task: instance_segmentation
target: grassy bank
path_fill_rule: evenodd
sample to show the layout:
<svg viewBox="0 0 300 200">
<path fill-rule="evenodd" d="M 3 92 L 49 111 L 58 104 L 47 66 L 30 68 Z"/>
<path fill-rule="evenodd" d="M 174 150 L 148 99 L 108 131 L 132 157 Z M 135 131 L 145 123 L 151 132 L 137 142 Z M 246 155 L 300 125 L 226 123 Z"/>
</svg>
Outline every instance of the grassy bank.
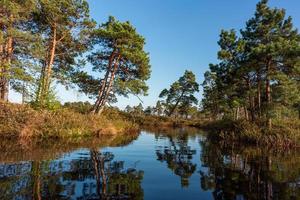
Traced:
<svg viewBox="0 0 300 200">
<path fill-rule="evenodd" d="M 54 111 L 42 110 L 35 110 L 27 105 L 23 105 L 0 103 L 0 136 L 10 138 L 20 138 L 24 139 L 31 138 L 76 138 L 91 137 L 107 135 L 113 135 L 132 132 L 138 130 L 137 126 L 118 113 L 107 111 L 101 116 L 95 115 L 83 114 L 67 108 L 62 108 Z"/>
<path fill-rule="evenodd" d="M 286 148 L 293 147 L 300 147 L 300 120 L 285 120 L 275 121 L 271 130 L 266 127 L 264 122 L 251 122 L 244 120 L 220 120 L 201 125 L 205 129 L 209 132 L 209 138 L 216 141 L 221 141 L 229 143 L 237 142 L 243 144 L 262 145 Z"/>
<path fill-rule="evenodd" d="M 190 127 L 199 128 L 203 126 L 204 120 L 197 119 L 197 120 L 186 119 L 170 117 L 163 116 L 147 115 L 133 115 L 128 113 L 124 113 L 124 116 L 128 119 L 135 123 L 140 125 L 142 127 L 150 128 L 154 127 L 165 128 L 171 128 Z"/>
<path fill-rule="evenodd" d="M 159 130 L 182 127 L 190 127 L 203 129 L 207 131 L 210 140 L 225 142 L 230 144 L 235 143 L 240 143 L 246 145 L 263 145 L 286 148 L 291 147 L 300 147 L 300 120 L 296 119 L 282 120 L 273 120 L 273 125 L 272 129 L 268 129 L 265 124 L 267 122 L 260 121 L 252 122 L 244 120 L 232 120 L 228 119 L 224 120 L 209 121 L 208 119 L 185 119 L 160 116 L 146 115 L 140 115 L 132 116 L 128 114 L 127 118 L 147 129 L 159 128 Z"/>
</svg>

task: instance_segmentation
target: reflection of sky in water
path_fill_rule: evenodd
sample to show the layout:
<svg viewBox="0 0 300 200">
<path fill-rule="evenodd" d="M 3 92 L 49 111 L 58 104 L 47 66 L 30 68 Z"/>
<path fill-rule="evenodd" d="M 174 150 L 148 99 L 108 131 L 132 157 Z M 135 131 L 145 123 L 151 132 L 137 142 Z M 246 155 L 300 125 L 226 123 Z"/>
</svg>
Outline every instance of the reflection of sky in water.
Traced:
<svg viewBox="0 0 300 200">
<path fill-rule="evenodd" d="M 155 135 L 144 132 L 136 140 L 129 144 L 122 147 L 110 147 L 98 149 L 98 153 L 111 152 L 113 155 L 113 161 L 124 161 L 124 167 L 117 173 L 124 174 L 118 178 L 130 177 L 127 170 L 132 168 L 144 172 L 141 182 L 139 192 L 143 192 L 144 199 L 197 199 L 213 199 L 213 195 L 218 195 L 224 191 L 217 189 L 213 194 L 213 188 L 205 190 L 202 187 L 202 175 L 208 175 L 215 170 L 209 163 L 202 163 L 203 151 L 200 141 L 205 141 L 205 137 L 200 134 L 193 134 L 189 137 L 185 137 L 177 133 L 175 136 L 168 136 L 160 134 Z M 75 199 L 81 197 L 97 198 L 97 184 L 95 176 L 95 161 L 91 157 L 91 149 L 83 148 L 65 154 L 54 160 L 40 162 L 40 173 L 42 185 L 41 190 L 43 190 L 51 184 L 59 184 L 61 188 L 60 195 L 71 199 Z M 22 195 L 21 191 L 28 190 L 30 195 L 36 177 L 34 175 L 34 162 L 30 161 L 23 161 L 16 163 L 0 164 L 0 184 L 11 181 L 12 190 L 7 193 L 16 193 L 13 199 L 27 199 L 31 196 Z M 247 174 L 251 174 L 251 166 L 243 160 L 243 156 L 236 154 L 234 164 L 231 155 L 220 156 L 220 165 L 224 167 L 231 166 L 235 166 L 234 170 L 239 170 Z M 186 164 L 197 167 L 190 174 L 186 174 L 186 168 L 176 165 Z M 296 182 L 288 183 L 289 187 L 299 189 L 299 183 Z M 183 187 L 181 175 L 187 177 L 188 186 Z M 242 193 L 236 192 L 235 199 L 245 199 Z M 278 163 L 278 171 L 285 170 L 284 166 Z M 162 159 L 158 160 L 157 150 L 161 153 Z M 214 187 L 218 187 L 220 176 L 217 179 Z M 214 159 L 215 154 L 208 158 L 208 162 Z M 171 155 L 171 164 L 167 162 Z M 177 153 L 185 155 L 177 157 Z M 108 181 L 117 182 L 112 179 Z M 174 172 L 171 168 L 169 167 L 174 167 Z M 128 190 L 128 186 L 123 186 Z M 106 173 L 112 172 L 112 169 Z M 180 159 L 179 163 L 176 159 Z"/>
</svg>

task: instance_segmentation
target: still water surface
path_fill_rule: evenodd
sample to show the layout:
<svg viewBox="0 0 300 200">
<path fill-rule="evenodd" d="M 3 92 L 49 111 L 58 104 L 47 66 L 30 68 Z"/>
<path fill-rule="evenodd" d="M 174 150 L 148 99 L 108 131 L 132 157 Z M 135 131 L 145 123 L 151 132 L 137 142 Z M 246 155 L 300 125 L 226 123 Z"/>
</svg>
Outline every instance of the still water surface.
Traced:
<svg viewBox="0 0 300 200">
<path fill-rule="evenodd" d="M 40 149 L 15 151 L 10 148 L 2 149 L 3 154 L 0 158 L 0 199 L 76 199 L 80 200 L 87 199 L 128 199 L 171 200 L 220 199 L 225 200 L 268 199 L 300 199 L 300 154 L 295 151 L 289 152 L 273 152 L 263 149 L 226 147 L 208 142 L 204 134 L 197 130 L 178 129 L 155 133 L 144 131 L 138 136 L 125 142 L 107 144 L 100 147 L 96 145 L 78 146 L 70 148 L 51 148 L 51 145 Z"/>
</svg>

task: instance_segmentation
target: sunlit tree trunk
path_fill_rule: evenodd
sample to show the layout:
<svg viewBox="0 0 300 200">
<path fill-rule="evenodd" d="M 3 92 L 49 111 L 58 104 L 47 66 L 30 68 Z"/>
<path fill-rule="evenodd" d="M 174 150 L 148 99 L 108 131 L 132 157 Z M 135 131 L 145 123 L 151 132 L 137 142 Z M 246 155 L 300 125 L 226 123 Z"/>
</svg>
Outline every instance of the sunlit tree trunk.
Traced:
<svg viewBox="0 0 300 200">
<path fill-rule="evenodd" d="M 8 101 L 9 87 L 9 78 L 11 65 L 13 53 L 13 38 L 11 34 L 11 32 L 5 43 L 6 44 L 2 44 L 0 49 L 1 55 L 1 66 L 0 78 L 1 76 L 0 98 L 1 100 L 6 102 Z M 6 29 L 8 29 L 12 28 L 14 19 L 12 14 L 8 15 L 10 23 Z"/>
<path fill-rule="evenodd" d="M 109 96 L 110 92 L 111 93 L 113 85 L 115 78 L 116 73 L 119 67 L 119 61 L 121 57 L 121 55 L 117 55 L 117 57 L 115 53 L 112 53 L 112 54 L 109 61 L 108 69 L 106 73 L 105 77 L 102 81 L 97 100 L 91 112 L 91 113 L 96 114 L 100 114 L 102 113 Z"/>
<path fill-rule="evenodd" d="M 115 56 L 115 51 L 113 51 L 113 52 L 110 56 L 108 64 L 108 67 L 104 78 L 101 82 L 100 88 L 98 94 L 97 99 L 93 107 L 91 112 L 92 114 L 96 114 L 97 113 L 103 97 L 103 93 L 105 92 L 105 88 L 109 77 L 112 66 L 113 61 Z"/>
<path fill-rule="evenodd" d="M 8 101 L 9 87 L 9 73 L 11 65 L 12 58 L 13 52 L 13 37 L 8 37 L 5 47 L 5 48 L 2 47 L 3 60 L 1 68 L 2 68 L 1 73 L 1 85 L 0 98 L 1 100 L 6 102 Z"/>
<path fill-rule="evenodd" d="M 55 57 L 56 48 L 57 44 L 57 28 L 55 23 L 52 28 L 52 37 L 50 42 L 48 55 L 45 65 L 42 69 L 41 73 L 40 84 L 38 91 L 37 98 L 38 103 L 43 106 L 45 105 L 45 101 L 49 94 L 50 85 L 51 83 L 52 69 Z"/>
</svg>

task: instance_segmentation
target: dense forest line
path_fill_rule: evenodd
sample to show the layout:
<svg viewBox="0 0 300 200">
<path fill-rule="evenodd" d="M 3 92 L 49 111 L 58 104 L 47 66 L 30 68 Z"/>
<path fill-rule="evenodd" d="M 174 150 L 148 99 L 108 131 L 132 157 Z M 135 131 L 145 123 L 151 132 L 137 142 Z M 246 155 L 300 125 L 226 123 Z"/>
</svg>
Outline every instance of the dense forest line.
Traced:
<svg viewBox="0 0 300 200">
<path fill-rule="evenodd" d="M 168 88 L 161 91 L 156 106 L 144 108 L 142 104 L 133 107 L 127 106 L 125 112 L 107 107 L 118 101 L 117 96 L 147 95 L 149 85 L 145 82 L 150 78 L 151 70 L 149 54 L 144 50 L 145 40 L 129 22 L 122 22 L 110 16 L 107 22 L 99 24 L 91 18 L 87 0 L 11 0 L 9 1 L 0 1 L 0 100 L 7 103 L 9 92 L 13 90 L 21 94 L 23 103 L 30 107 L 29 112 L 25 109 L 13 108 L 9 110 L 11 106 L 1 106 L 1 124 L 9 124 L 14 128 L 1 127 L 3 133 L 17 132 L 14 123 L 20 124 L 21 134 L 33 128 L 27 124 L 37 121 L 36 130 L 43 129 L 43 123 L 52 118 L 52 113 L 44 114 L 43 121 L 31 119 L 41 110 L 54 111 L 61 109 L 70 109 L 77 112 L 73 114 L 66 110 L 57 111 L 59 117 L 53 123 L 54 128 L 62 118 L 73 119 L 72 122 L 61 123 L 60 126 L 72 126 L 76 123 L 76 128 L 69 127 L 73 132 L 85 130 L 84 125 L 79 127 L 80 121 L 89 121 L 89 131 L 98 132 L 102 129 L 94 125 L 98 120 L 105 121 L 101 116 L 106 115 L 110 116 L 109 120 L 119 119 L 131 121 L 126 124 L 126 130 L 133 128 L 132 121 L 141 124 L 152 121 L 155 125 L 163 121 L 169 121 L 196 126 L 205 122 L 229 121 L 233 127 L 251 127 L 248 132 L 265 132 L 257 129 L 272 130 L 293 133 L 288 140 L 298 140 L 300 136 L 299 130 L 300 104 L 300 35 L 284 9 L 268 7 L 268 0 L 261 0 L 257 5 L 254 16 L 246 22 L 246 26 L 239 31 L 222 29 L 218 43 L 220 47 L 218 54 L 219 63 L 209 65 L 209 70 L 204 74 L 203 97 L 200 103 L 196 96 L 200 89 L 200 85 L 196 80 L 196 75 L 191 71 L 186 70 L 183 75 Z M 95 104 L 79 102 L 62 104 L 57 100 L 55 89 L 56 85 L 63 85 L 67 88 L 73 88 L 93 99 Z M 98 114 L 94 116 L 87 119 L 86 114 Z M 21 120 L 14 115 L 22 116 L 27 120 Z M 243 123 L 235 124 L 242 119 Z M 284 125 L 287 129 L 281 129 Z M 257 138 L 262 139 L 260 134 Z"/>
</svg>

